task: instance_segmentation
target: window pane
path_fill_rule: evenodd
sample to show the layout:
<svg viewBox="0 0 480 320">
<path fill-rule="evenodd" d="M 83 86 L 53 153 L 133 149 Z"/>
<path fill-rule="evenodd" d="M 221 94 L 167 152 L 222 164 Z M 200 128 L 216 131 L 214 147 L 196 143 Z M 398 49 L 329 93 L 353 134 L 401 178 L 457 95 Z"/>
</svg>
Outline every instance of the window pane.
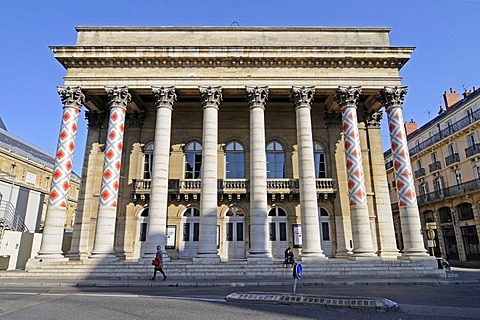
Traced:
<svg viewBox="0 0 480 320">
<path fill-rule="evenodd" d="M 147 223 L 141 223 L 140 227 L 140 231 L 139 240 L 141 242 L 145 242 L 146 240 L 147 227 Z"/>
<path fill-rule="evenodd" d="M 233 223 L 227 223 L 226 233 L 226 237 L 227 241 L 233 241 Z"/>
<path fill-rule="evenodd" d="M 329 224 L 326 222 L 322 222 L 322 237 L 323 241 L 330 241 L 329 232 Z"/>
<path fill-rule="evenodd" d="M 189 241 L 190 237 L 190 224 L 188 223 L 184 223 L 183 234 L 183 241 Z"/>
<path fill-rule="evenodd" d="M 193 226 L 194 224 L 193 233 L 193 241 L 197 241 L 198 243 L 199 239 L 199 223 L 194 223 Z"/>
<path fill-rule="evenodd" d="M 237 229 L 236 227 L 237 235 L 237 241 L 243 241 L 243 223 L 237 223 L 236 225 Z"/>
<path fill-rule="evenodd" d="M 270 241 L 276 241 L 276 227 L 275 223 L 270 223 Z"/>
<path fill-rule="evenodd" d="M 282 222 L 280 224 L 279 222 L 280 234 L 280 241 L 287 241 L 286 228 L 286 223 Z"/>
</svg>

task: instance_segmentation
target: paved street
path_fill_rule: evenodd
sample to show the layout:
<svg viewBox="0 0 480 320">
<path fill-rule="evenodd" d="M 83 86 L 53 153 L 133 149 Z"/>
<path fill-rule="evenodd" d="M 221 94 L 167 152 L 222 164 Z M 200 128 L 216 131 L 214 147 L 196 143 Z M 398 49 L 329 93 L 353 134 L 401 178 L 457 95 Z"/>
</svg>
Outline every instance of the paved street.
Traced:
<svg viewBox="0 0 480 320">
<path fill-rule="evenodd" d="M 82 318 L 95 319 L 144 319 L 151 318 L 174 319 L 338 319 L 480 319 L 480 306 L 474 301 L 480 294 L 480 269 L 456 269 L 459 278 L 440 285 L 436 282 L 415 284 L 411 282 L 388 284 L 387 280 L 377 283 L 366 281 L 366 285 L 353 285 L 333 283 L 320 286 L 311 285 L 305 286 L 300 284 L 297 289 L 297 294 L 304 294 L 377 297 L 387 298 L 399 303 L 400 311 L 383 312 L 345 308 L 327 308 L 319 306 L 312 307 L 293 304 L 287 305 L 259 303 L 234 303 L 225 301 L 225 296 L 234 292 L 254 291 L 291 293 L 293 286 L 284 285 L 258 286 L 235 288 L 224 286 L 206 286 L 198 287 L 184 286 L 166 282 L 154 287 L 135 286 L 127 287 L 102 286 L 100 281 L 97 286 L 80 287 L 59 285 L 36 282 L 26 282 L 15 285 L 0 284 L 0 319 L 78 319 L 80 314 Z"/>
</svg>

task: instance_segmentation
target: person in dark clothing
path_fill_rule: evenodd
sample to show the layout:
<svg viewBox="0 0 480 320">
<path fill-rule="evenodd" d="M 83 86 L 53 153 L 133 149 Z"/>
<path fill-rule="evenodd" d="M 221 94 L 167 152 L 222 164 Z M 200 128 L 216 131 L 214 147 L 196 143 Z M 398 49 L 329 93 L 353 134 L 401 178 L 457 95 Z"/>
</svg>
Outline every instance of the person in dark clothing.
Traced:
<svg viewBox="0 0 480 320">
<path fill-rule="evenodd" d="M 284 267 L 286 268 L 288 264 L 290 264 L 294 265 L 294 255 L 292 250 L 289 246 L 285 251 Z"/>
</svg>

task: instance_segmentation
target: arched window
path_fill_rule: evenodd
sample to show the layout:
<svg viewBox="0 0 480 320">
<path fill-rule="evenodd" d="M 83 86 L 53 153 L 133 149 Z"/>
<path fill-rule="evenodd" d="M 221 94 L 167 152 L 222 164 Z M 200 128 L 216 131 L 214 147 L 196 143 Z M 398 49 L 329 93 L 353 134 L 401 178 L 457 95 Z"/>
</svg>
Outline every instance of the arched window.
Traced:
<svg viewBox="0 0 480 320">
<path fill-rule="evenodd" d="M 473 211 L 472 209 L 472 205 L 469 203 L 463 203 L 457 206 L 458 219 L 461 221 L 464 220 L 470 220 L 474 219 Z"/>
<path fill-rule="evenodd" d="M 153 160 L 154 144 L 153 142 L 148 142 L 144 147 L 143 149 L 144 155 L 143 178 L 146 179 L 152 179 Z"/>
<path fill-rule="evenodd" d="M 315 174 L 316 178 L 325 178 L 326 176 L 326 166 L 325 155 L 325 151 L 323 146 L 317 142 L 314 142 L 314 152 L 315 170 Z"/>
<path fill-rule="evenodd" d="M 432 210 L 428 210 L 423 213 L 424 217 L 425 223 L 430 223 L 435 222 L 434 216 L 434 212 Z"/>
<path fill-rule="evenodd" d="M 277 207 L 274 207 L 269 211 L 268 216 L 274 217 L 279 216 L 286 216 L 286 212 L 281 208 Z"/>
<path fill-rule="evenodd" d="M 198 217 L 200 216 L 200 212 L 198 208 L 192 207 L 190 207 L 186 209 L 183 215 L 185 217 Z"/>
<path fill-rule="evenodd" d="M 232 141 L 227 144 L 225 148 L 226 166 L 226 173 L 225 175 L 227 179 L 238 179 L 245 178 L 245 161 L 244 148 L 240 143 L 236 141 Z"/>
<path fill-rule="evenodd" d="M 449 207 L 443 207 L 439 209 L 439 215 L 441 224 L 442 223 L 451 223 L 452 221 L 452 215 L 451 211 Z"/>
<path fill-rule="evenodd" d="M 202 152 L 202 148 L 201 143 L 194 141 L 188 143 L 185 147 L 185 179 L 197 179 L 201 178 Z"/>
<path fill-rule="evenodd" d="M 267 164 L 267 178 L 272 179 L 281 178 L 279 179 L 285 178 L 285 154 L 283 146 L 279 142 L 273 141 L 268 143 L 266 148 Z"/>
</svg>

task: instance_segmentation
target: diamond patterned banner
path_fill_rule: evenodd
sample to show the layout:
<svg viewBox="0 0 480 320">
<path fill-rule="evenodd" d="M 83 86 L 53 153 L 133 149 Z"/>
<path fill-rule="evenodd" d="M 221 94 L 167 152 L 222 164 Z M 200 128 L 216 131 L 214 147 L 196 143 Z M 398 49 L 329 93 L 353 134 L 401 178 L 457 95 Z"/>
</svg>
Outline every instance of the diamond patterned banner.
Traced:
<svg viewBox="0 0 480 320">
<path fill-rule="evenodd" d="M 73 156 L 75 147 L 75 140 L 77 132 L 78 119 L 80 111 L 80 105 L 83 101 L 80 89 L 74 88 L 72 91 L 69 87 L 66 90 L 60 87 L 59 91 L 61 95 L 72 95 L 73 93 L 80 95 L 77 104 L 70 102 L 64 106 L 61 126 L 57 148 L 52 180 L 48 204 L 48 206 L 57 206 L 66 207 L 68 202 L 69 184 L 72 167 Z M 79 93 L 73 92 L 77 89 Z"/>
<path fill-rule="evenodd" d="M 416 194 L 414 186 L 414 179 L 413 177 L 404 125 L 404 121 L 401 107 L 388 107 L 386 110 L 388 118 L 389 131 L 391 140 L 391 149 L 393 156 L 393 166 L 395 171 L 397 192 L 399 198 L 398 201 L 400 207 L 409 206 L 417 206 Z"/>
<path fill-rule="evenodd" d="M 346 156 L 346 161 L 348 184 L 350 199 L 350 206 L 359 205 L 367 205 L 366 191 L 364 179 L 364 175 L 358 129 L 357 120 L 356 109 L 355 105 L 341 108 L 342 116 L 342 124 L 344 135 L 344 141 Z"/>
<path fill-rule="evenodd" d="M 121 157 L 123 146 L 124 125 L 126 114 L 126 109 L 122 107 L 112 107 L 111 109 L 108 127 L 108 131 L 106 144 L 104 166 L 102 178 L 102 185 L 100 193 L 100 206 L 108 206 L 117 207 L 117 202 L 118 194 L 121 163 Z"/>
</svg>

